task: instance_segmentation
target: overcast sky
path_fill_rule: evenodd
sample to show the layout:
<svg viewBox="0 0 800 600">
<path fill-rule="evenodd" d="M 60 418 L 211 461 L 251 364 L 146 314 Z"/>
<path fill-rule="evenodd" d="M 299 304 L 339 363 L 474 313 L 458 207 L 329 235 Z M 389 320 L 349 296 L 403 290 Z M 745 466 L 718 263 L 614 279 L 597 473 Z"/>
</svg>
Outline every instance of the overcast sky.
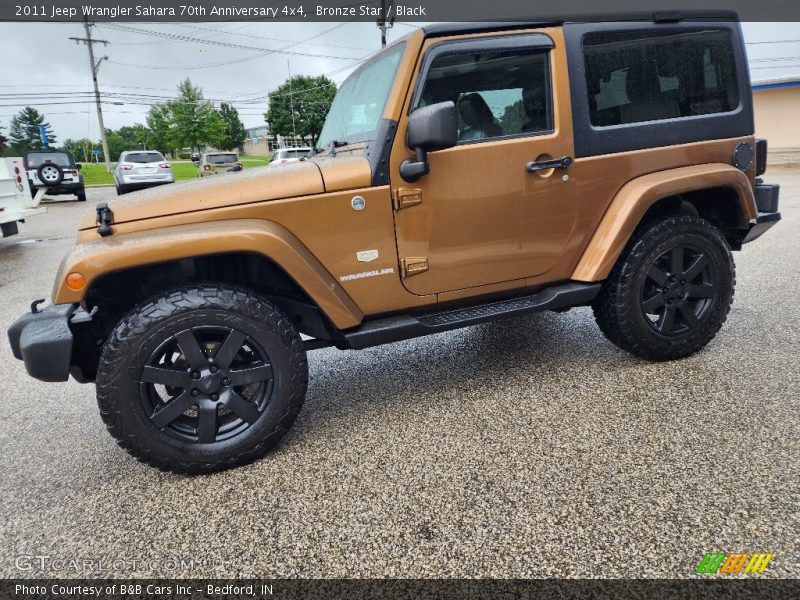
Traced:
<svg viewBox="0 0 800 600">
<path fill-rule="evenodd" d="M 380 42 L 379 31 L 374 23 L 226 23 L 148 24 L 110 23 L 94 26 L 93 37 L 111 42 L 106 48 L 95 46 L 96 57 L 109 56 L 98 72 L 102 92 L 109 95 L 104 106 L 106 127 L 113 129 L 143 121 L 150 104 L 174 96 L 177 83 L 187 76 L 204 90 L 206 97 L 234 103 L 246 127 L 263 126 L 267 92 L 284 82 L 289 73 L 310 75 L 327 74 L 339 84 L 361 59 L 378 49 Z M 25 105 L 35 106 L 51 123 L 59 143 L 68 138 L 100 137 L 92 96 L 87 94 L 92 88 L 86 47 L 68 38 L 85 36 L 82 24 L 44 24 L 0 23 L 0 124 L 7 136 L 10 118 Z M 800 76 L 800 23 L 744 23 L 744 28 L 753 82 Z M 417 26 L 397 23 L 389 35 L 390 41 L 411 31 Z M 175 40 L 176 36 L 247 46 L 255 49 L 232 48 L 199 41 Z"/>
</svg>

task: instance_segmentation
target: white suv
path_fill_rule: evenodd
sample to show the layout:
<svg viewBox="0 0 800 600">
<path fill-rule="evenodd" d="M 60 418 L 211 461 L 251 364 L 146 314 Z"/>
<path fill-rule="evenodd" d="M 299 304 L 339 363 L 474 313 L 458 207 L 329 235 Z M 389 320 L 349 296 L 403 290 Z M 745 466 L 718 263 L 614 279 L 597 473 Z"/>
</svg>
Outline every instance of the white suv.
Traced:
<svg viewBox="0 0 800 600">
<path fill-rule="evenodd" d="M 126 151 L 121 153 L 120 157 L 114 172 L 114 177 L 117 194 L 121 195 L 131 191 L 167 184 L 174 183 L 175 180 L 171 165 L 162 154 L 156 151 Z"/>
<path fill-rule="evenodd" d="M 283 148 L 275 151 L 270 161 L 269 166 L 274 166 L 282 164 L 293 163 L 303 161 L 312 153 L 313 149 L 309 147 L 299 147 L 295 148 Z"/>
</svg>

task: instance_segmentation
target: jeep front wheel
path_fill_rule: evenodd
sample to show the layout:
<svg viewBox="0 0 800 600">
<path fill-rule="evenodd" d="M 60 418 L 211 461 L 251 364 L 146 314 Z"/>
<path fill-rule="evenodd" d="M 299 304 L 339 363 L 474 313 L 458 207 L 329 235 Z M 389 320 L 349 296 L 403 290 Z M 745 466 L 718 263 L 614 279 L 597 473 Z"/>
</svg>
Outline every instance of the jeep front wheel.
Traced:
<svg viewBox="0 0 800 600">
<path fill-rule="evenodd" d="M 244 464 L 264 455 L 280 441 L 298 415 L 306 393 L 308 370 L 303 344 L 290 321 L 267 300 L 244 289 L 218 285 L 184 287 L 151 299 L 126 315 L 113 331 L 102 352 L 97 375 L 97 397 L 103 419 L 120 446 L 140 460 L 161 469 L 182 473 L 207 473 Z"/>
<path fill-rule="evenodd" d="M 699 350 L 712 340 L 726 319 L 732 301 L 735 283 L 735 268 L 728 244 L 719 229 L 704 219 L 686 215 L 673 215 L 650 222 L 637 231 L 622 254 L 593 304 L 596 321 L 607 338 L 621 348 L 637 356 L 651 360 L 669 360 L 688 356 Z"/>
</svg>

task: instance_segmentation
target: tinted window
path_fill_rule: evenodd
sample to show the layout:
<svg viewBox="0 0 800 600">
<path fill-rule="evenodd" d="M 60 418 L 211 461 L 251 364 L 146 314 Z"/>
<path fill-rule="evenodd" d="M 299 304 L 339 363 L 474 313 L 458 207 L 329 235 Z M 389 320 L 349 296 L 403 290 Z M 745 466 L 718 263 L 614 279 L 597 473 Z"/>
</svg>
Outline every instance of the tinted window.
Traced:
<svg viewBox="0 0 800 600">
<path fill-rule="evenodd" d="M 42 152 L 40 153 L 31 153 L 26 156 L 27 160 L 26 161 L 28 168 L 36 168 L 47 162 L 51 162 L 63 167 L 71 167 L 73 164 L 70 158 L 66 153 L 60 152 Z"/>
<path fill-rule="evenodd" d="M 230 164 L 238 162 L 238 156 L 234 154 L 212 154 L 206 156 L 207 163 L 212 164 Z"/>
<path fill-rule="evenodd" d="M 583 41 L 591 123 L 597 127 L 734 111 L 739 106 L 739 95 L 731 37 L 727 30 L 663 31 L 602 32 L 586 34 Z"/>
<path fill-rule="evenodd" d="M 165 160 L 162 154 L 155 152 L 138 152 L 134 153 L 129 153 L 125 155 L 124 162 L 141 164 L 146 163 L 164 162 Z"/>
<path fill-rule="evenodd" d="M 471 52 L 439 56 L 431 63 L 422 92 L 420 106 L 451 100 L 456 104 L 459 130 L 459 140 L 463 142 L 552 131 L 551 98 L 548 53 L 541 50 L 528 49 L 496 52 Z"/>
</svg>

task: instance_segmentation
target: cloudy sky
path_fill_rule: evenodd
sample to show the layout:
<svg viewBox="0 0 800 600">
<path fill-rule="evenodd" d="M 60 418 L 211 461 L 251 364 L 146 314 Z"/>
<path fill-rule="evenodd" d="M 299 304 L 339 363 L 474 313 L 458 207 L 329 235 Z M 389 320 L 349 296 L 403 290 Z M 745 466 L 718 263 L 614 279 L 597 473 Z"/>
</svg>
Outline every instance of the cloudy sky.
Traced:
<svg viewBox="0 0 800 600">
<path fill-rule="evenodd" d="M 225 23 L 150 24 L 102 23 L 93 28 L 93 37 L 110 41 L 108 47 L 95 46 L 96 57 L 107 56 L 98 74 L 105 102 L 106 127 L 114 129 L 142 121 L 150 105 L 174 96 L 177 83 L 186 76 L 203 88 L 206 98 L 233 103 L 247 127 L 263 125 L 267 92 L 279 86 L 290 73 L 312 75 L 327 74 L 339 84 L 360 60 L 377 50 L 381 40 L 375 23 Z M 99 137 L 86 47 L 68 38 L 85 36 L 82 24 L 44 24 L 0 23 L 0 65 L 0 125 L 7 135 L 10 118 L 25 105 L 35 106 L 51 122 L 58 140 Z M 800 23 L 744 23 L 753 82 L 800 76 Z M 396 23 L 389 35 L 390 40 L 410 32 L 417 25 Z"/>
</svg>

